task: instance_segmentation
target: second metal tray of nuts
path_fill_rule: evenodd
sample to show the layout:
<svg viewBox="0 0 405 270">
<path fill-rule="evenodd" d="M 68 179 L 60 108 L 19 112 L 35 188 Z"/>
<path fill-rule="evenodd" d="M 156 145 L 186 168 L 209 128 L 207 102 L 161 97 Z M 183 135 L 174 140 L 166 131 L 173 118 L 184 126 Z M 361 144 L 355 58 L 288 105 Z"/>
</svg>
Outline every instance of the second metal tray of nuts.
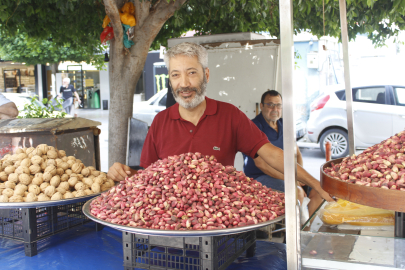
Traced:
<svg viewBox="0 0 405 270">
<path fill-rule="evenodd" d="M 118 230 L 133 233 L 145 235 L 173 237 L 173 236 L 182 237 L 192 237 L 213 236 L 228 235 L 232 234 L 241 233 L 254 230 L 280 221 L 284 219 L 285 215 L 277 217 L 276 219 L 252 225 L 245 226 L 241 227 L 221 229 L 211 230 L 189 230 L 185 231 L 177 230 L 168 230 L 148 229 L 115 224 L 95 217 L 90 213 L 90 205 L 92 201 L 97 198 L 93 198 L 85 203 L 82 208 L 85 215 L 92 220 L 103 225 L 111 227 Z"/>
</svg>

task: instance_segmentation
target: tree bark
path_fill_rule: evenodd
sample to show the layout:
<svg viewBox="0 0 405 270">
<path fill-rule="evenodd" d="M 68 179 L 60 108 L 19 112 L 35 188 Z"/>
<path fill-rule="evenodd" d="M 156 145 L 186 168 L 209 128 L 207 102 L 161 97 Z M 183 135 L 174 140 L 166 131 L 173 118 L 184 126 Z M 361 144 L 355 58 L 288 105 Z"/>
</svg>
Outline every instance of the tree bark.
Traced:
<svg viewBox="0 0 405 270">
<path fill-rule="evenodd" d="M 151 45 L 153 41 L 163 25 L 187 0 L 179 0 L 167 2 L 167 0 L 161 1 L 152 7 L 150 5 L 150 1 L 145 0 L 141 1 L 137 0 L 133 1 L 136 8 L 136 19 L 135 34 L 133 40 L 135 43 L 130 50 L 125 50 L 123 44 L 123 32 L 118 12 L 124 3 L 122 0 L 104 0 L 107 15 L 110 17 L 114 32 L 115 38 L 110 41 L 110 55 L 109 68 L 110 90 L 109 132 L 109 166 L 116 162 L 125 164 L 126 160 L 126 156 L 128 125 L 128 119 L 132 117 L 133 105 L 133 99 L 136 85 L 142 72 Z"/>
</svg>

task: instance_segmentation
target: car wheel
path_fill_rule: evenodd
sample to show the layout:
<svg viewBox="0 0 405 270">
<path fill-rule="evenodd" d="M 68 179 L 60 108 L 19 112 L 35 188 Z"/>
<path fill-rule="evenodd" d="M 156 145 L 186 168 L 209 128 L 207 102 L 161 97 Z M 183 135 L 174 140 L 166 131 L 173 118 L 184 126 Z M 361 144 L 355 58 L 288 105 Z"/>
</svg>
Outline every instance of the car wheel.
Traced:
<svg viewBox="0 0 405 270">
<path fill-rule="evenodd" d="M 347 132 L 344 131 L 339 129 L 330 129 L 323 133 L 320 139 L 320 146 L 321 150 L 325 155 L 325 143 L 329 141 L 332 145 L 331 146 L 331 151 L 332 159 L 338 159 L 336 158 L 346 157 L 349 153 L 349 143 L 348 136 Z"/>
</svg>

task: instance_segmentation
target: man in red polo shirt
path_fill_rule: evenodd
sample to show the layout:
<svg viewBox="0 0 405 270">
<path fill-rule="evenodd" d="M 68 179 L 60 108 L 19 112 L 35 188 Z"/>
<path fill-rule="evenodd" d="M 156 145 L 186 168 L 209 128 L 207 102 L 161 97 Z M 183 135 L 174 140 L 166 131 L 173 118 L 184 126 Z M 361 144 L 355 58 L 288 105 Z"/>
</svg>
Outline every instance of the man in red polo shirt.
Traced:
<svg viewBox="0 0 405 270">
<path fill-rule="evenodd" d="M 173 94 L 177 104 L 157 114 L 146 137 L 141 156 L 141 167 L 145 168 L 159 159 L 188 152 L 200 152 L 204 155 L 214 155 L 222 165 L 233 165 L 236 153 L 240 151 L 253 158 L 260 157 L 271 166 L 282 173 L 284 172 L 283 151 L 279 148 L 272 145 L 267 138 L 246 115 L 233 105 L 205 97 L 207 84 L 209 80 L 208 57 L 207 51 L 202 46 L 192 43 L 181 43 L 168 50 L 165 55 L 165 62 L 169 72 L 169 82 L 173 90 Z M 312 187 L 327 201 L 333 201 L 329 194 L 322 189 L 319 182 L 304 170 L 301 166 L 297 165 L 298 180 Z M 134 173 L 129 167 L 119 163 L 114 163 L 107 175 L 115 181 L 120 181 Z"/>
</svg>

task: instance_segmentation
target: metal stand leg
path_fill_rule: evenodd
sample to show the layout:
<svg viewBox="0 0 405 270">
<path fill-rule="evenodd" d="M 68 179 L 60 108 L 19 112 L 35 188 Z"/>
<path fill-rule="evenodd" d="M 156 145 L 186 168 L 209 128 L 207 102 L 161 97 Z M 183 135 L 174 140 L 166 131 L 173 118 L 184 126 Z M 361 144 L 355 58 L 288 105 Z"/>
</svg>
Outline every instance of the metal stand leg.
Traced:
<svg viewBox="0 0 405 270">
<path fill-rule="evenodd" d="M 24 239 L 25 255 L 31 257 L 37 255 L 37 229 L 36 208 L 25 208 L 21 210 L 23 211 L 22 212 L 23 235 Z"/>
<path fill-rule="evenodd" d="M 105 226 L 101 224 L 96 222 L 96 231 L 101 231 Z"/>
<path fill-rule="evenodd" d="M 136 257 L 133 256 L 132 248 L 133 246 L 133 237 L 131 233 L 126 232 L 122 232 L 123 247 L 124 263 L 124 270 L 133 270 L 133 267 L 131 267 L 135 264 L 136 260 Z"/>
</svg>

